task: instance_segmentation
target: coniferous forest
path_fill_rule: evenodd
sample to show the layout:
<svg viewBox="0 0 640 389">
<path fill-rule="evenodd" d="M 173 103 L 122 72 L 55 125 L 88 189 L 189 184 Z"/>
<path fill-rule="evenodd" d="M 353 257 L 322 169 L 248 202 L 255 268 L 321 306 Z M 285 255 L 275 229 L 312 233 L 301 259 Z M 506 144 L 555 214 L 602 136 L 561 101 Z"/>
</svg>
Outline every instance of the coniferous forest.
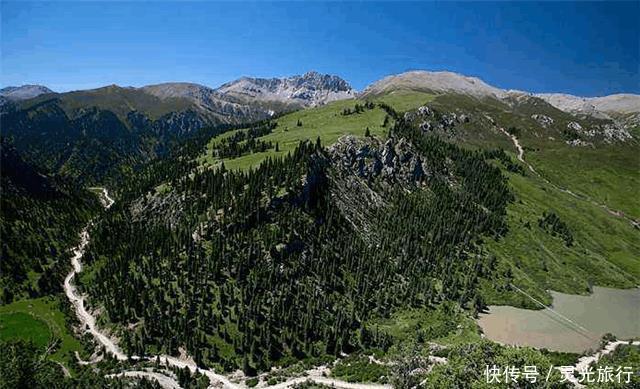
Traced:
<svg viewBox="0 0 640 389">
<path fill-rule="evenodd" d="M 319 142 L 303 142 L 286 158 L 265 161 L 258 169 L 240 172 L 221 169 L 200 171 L 190 175 L 155 172 L 167 179 L 170 190 L 130 204 L 119 205 L 96 225 L 85 261 L 91 266 L 83 286 L 96 304 L 103 306 L 111 322 L 136 329 L 122 332 L 122 343 L 128 352 L 136 355 L 158 352 L 176 354 L 181 346 L 192 351 L 195 361 L 204 366 L 220 366 L 227 370 L 241 369 L 251 375 L 287 358 L 317 357 L 370 349 L 387 349 L 391 344 L 387 334 L 370 324 L 374 318 L 386 318 L 398 308 L 432 306 L 449 299 L 471 309 L 478 300 L 478 278 L 492 271 L 480 255 L 484 237 L 498 237 L 506 232 L 505 207 L 512 198 L 501 171 L 487 160 L 487 153 L 470 151 L 425 134 L 399 119 L 391 130 L 388 145 L 378 145 L 384 158 L 392 158 L 386 174 L 368 174 L 345 168 L 347 152 L 336 147 L 326 149 Z M 360 184 L 359 192 L 345 189 L 354 177 Z M 148 211 L 162 207 L 165 218 L 154 218 Z M 361 222 L 353 222 L 354 208 L 366 215 Z M 403 175 L 403 158 L 411 158 L 408 175 Z M 376 207 L 366 203 L 371 196 L 379 200 Z M 410 147 L 409 157 L 400 144 Z M 134 187 L 122 191 L 139 192 Z M 343 199 L 357 195 L 345 204 Z"/>
<path fill-rule="evenodd" d="M 78 231 L 98 212 L 100 205 L 96 197 L 64 179 L 47 177 L 19 156 L 12 144 L 3 139 L 1 145 L 2 169 L 0 195 L 2 214 L 0 221 L 0 236 L 2 236 L 2 256 L 0 262 L 0 303 L 9 303 L 20 298 L 42 296 L 62 291 L 62 281 L 68 269 L 69 249 L 78 241 Z"/>
</svg>

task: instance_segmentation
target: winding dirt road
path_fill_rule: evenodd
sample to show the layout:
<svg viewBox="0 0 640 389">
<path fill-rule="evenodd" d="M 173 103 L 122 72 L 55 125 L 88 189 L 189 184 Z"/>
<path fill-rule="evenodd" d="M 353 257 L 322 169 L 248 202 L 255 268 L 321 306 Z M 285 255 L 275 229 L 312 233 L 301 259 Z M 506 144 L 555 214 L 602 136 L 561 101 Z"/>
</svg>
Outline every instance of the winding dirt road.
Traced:
<svg viewBox="0 0 640 389">
<path fill-rule="evenodd" d="M 80 244 L 74 249 L 71 260 L 73 267 L 65 279 L 64 284 L 65 294 L 73 306 L 76 314 L 85 331 L 89 332 L 105 350 L 115 358 L 122 361 L 130 359 L 109 336 L 99 330 L 96 324 L 96 319 L 85 307 L 85 296 L 81 295 L 73 283 L 75 276 L 82 271 L 81 259 L 89 242 L 90 237 L 88 231 L 92 224 L 91 222 L 80 232 Z M 222 388 L 245 388 L 245 385 L 233 383 L 225 376 L 210 370 L 200 368 L 192 361 L 178 358 L 167 355 L 156 356 L 130 356 L 131 360 L 153 360 L 157 358 L 160 364 L 171 366 L 182 369 L 187 368 L 193 373 L 198 372 L 205 375 L 210 379 L 211 387 Z M 313 369 L 306 372 L 308 376 L 291 379 L 270 388 L 286 388 L 298 383 L 304 382 L 308 380 L 338 388 L 351 389 L 383 389 L 390 388 L 389 386 L 372 384 L 355 384 L 322 376 L 323 369 Z M 158 379 L 159 383 L 165 387 L 175 388 L 177 384 L 172 378 L 160 373 L 144 371 L 125 371 L 121 373 L 107 376 L 113 377 L 122 375 L 132 377 L 143 377 Z M 104 188 L 96 188 L 101 190 L 103 197 L 102 201 L 106 210 L 116 202 L 109 195 L 108 191 Z"/>
<path fill-rule="evenodd" d="M 125 371 L 121 373 L 115 374 L 110 374 L 105 376 L 107 378 L 130 377 L 137 378 L 145 378 L 157 381 L 160 386 L 165 389 L 181 389 L 181 387 L 175 379 L 169 375 L 151 371 L 135 370 L 137 371 Z"/>
<path fill-rule="evenodd" d="M 82 264 L 80 260 L 84 254 L 86 247 L 89 242 L 89 236 L 88 229 L 91 223 L 83 229 L 80 235 L 80 244 L 73 250 L 74 254 L 71 259 L 73 267 L 72 271 L 65 278 L 64 286 L 65 294 L 73 306 L 79 321 L 81 322 L 84 329 L 88 332 L 105 348 L 106 352 L 110 354 L 118 360 L 127 360 L 128 356 L 123 352 L 111 338 L 97 328 L 96 323 L 96 319 L 85 307 L 85 297 L 78 292 L 75 286 L 72 282 L 76 274 L 82 272 Z M 177 358 L 162 354 L 159 358 L 160 363 L 182 368 L 187 367 L 190 371 L 194 372 L 198 371 L 208 377 L 212 384 L 219 383 L 225 388 L 236 388 L 238 386 L 229 381 L 226 377 L 209 370 L 199 369 L 194 363 L 181 360 Z M 104 199 L 103 204 L 107 210 L 116 202 L 109 195 L 105 188 L 101 188 Z M 134 360 L 148 359 L 147 357 L 133 356 L 130 358 Z"/>
<path fill-rule="evenodd" d="M 581 357 L 573 368 L 573 371 L 563 371 L 561 372 L 565 379 L 574 384 L 575 387 L 580 388 L 586 387 L 575 377 L 582 371 L 584 371 L 593 363 L 597 363 L 600 359 L 602 357 L 613 352 L 618 347 L 622 345 L 627 345 L 640 346 L 640 341 L 611 341 L 601 350 L 593 355 Z"/>
</svg>

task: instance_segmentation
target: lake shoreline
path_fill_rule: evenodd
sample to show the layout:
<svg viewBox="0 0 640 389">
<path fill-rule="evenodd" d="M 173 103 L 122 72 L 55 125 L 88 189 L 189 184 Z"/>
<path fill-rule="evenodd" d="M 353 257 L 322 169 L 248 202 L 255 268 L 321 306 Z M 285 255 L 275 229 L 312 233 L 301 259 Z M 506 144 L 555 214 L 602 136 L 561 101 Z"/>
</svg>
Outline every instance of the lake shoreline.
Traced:
<svg viewBox="0 0 640 389">
<path fill-rule="evenodd" d="M 594 287 L 591 295 L 573 295 L 550 291 L 553 297 L 553 305 L 544 309 L 532 310 L 503 305 L 491 305 L 488 312 L 481 314 L 477 322 L 487 338 L 505 345 L 530 346 L 540 349 L 545 348 L 551 351 L 581 353 L 599 348 L 602 336 L 608 332 L 620 339 L 632 339 L 640 337 L 640 288 L 619 289 L 599 287 Z"/>
</svg>

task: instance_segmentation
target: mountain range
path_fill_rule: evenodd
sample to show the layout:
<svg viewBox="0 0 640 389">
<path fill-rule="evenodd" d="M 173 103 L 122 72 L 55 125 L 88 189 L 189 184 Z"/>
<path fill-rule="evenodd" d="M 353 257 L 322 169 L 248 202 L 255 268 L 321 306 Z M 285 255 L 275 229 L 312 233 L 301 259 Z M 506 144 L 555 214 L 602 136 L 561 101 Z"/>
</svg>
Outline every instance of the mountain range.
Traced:
<svg viewBox="0 0 640 389">
<path fill-rule="evenodd" d="M 303 75 L 280 78 L 261 78 L 245 77 L 226 83 L 215 89 L 195 83 L 171 82 L 135 88 L 113 85 L 90 90 L 56 93 L 45 86 L 37 85 L 11 86 L 0 89 L 0 96 L 3 102 L 20 102 L 44 95 L 39 101 L 51 98 L 71 101 L 65 105 L 71 110 L 80 106 L 94 106 L 112 110 L 122 117 L 133 111 L 148 113 L 151 120 L 168 113 L 193 110 L 201 118 L 192 124 L 234 123 L 265 118 L 279 112 L 320 105 L 337 100 L 378 95 L 399 90 L 409 90 L 438 93 L 456 93 L 481 98 L 505 99 L 524 96 L 537 97 L 563 111 L 575 114 L 607 117 L 611 114 L 632 114 L 640 112 L 640 94 L 616 94 L 599 97 L 583 97 L 560 93 L 536 93 L 502 89 L 489 85 L 479 78 L 467 76 L 452 72 L 411 71 L 386 77 L 371 84 L 359 93 L 352 88 L 347 81 L 337 76 L 311 71 Z M 18 108 L 30 108 L 28 103 Z M 181 128 L 188 131 L 193 128 Z"/>
<path fill-rule="evenodd" d="M 542 99 L 556 108 L 572 114 L 605 118 L 619 118 L 629 115 L 633 115 L 634 124 L 640 123 L 639 118 L 636 114 L 640 113 L 640 95 L 632 94 L 616 94 L 600 97 L 582 97 L 559 93 L 534 93 L 515 90 L 506 90 L 489 85 L 479 78 L 466 76 L 451 72 L 410 71 L 402 74 L 389 76 L 368 86 L 362 93 L 362 97 L 373 96 L 392 92 L 396 90 L 411 90 L 423 92 L 442 93 L 455 93 L 472 96 L 478 98 L 493 98 L 505 101 L 516 98 L 536 97 Z"/>
<path fill-rule="evenodd" d="M 304 108 L 323 105 L 333 101 L 356 98 L 367 99 L 400 91 L 413 91 L 437 94 L 452 93 L 479 99 L 490 99 L 509 104 L 521 104 L 523 100 L 542 101 L 573 115 L 609 120 L 619 127 L 624 128 L 640 124 L 640 95 L 623 94 L 594 98 L 584 98 L 561 94 L 538 94 L 502 89 L 489 85 L 480 79 L 449 72 L 413 71 L 387 77 L 372 84 L 359 93 L 340 77 L 311 71 L 301 76 L 281 78 L 259 78 L 243 77 L 214 89 L 200 84 L 175 82 L 152 85 L 137 88 L 112 85 L 94 89 L 57 93 L 44 86 L 30 85 L 3 88 L 0 92 L 0 107 L 3 132 L 26 157 L 47 171 L 67 175 L 88 183 L 102 182 L 119 174 L 118 167 L 123 160 L 130 166 L 137 166 L 165 153 L 172 143 L 194 134 L 196 130 L 221 126 L 232 126 L 264 120 L 280 114 Z"/>
</svg>

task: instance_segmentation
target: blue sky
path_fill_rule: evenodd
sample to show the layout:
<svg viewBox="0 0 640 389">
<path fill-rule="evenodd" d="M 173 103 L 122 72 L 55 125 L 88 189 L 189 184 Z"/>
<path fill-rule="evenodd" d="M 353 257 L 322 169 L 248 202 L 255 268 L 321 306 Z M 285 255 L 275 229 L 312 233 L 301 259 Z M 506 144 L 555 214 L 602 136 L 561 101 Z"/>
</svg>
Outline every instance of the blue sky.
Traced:
<svg viewBox="0 0 640 389">
<path fill-rule="evenodd" d="M 59 91 L 90 88 L 110 84 L 138 86 L 167 81 L 191 81 L 214 87 L 244 75 L 267 77 L 299 74 L 311 70 L 340 75 L 358 89 L 384 76 L 409 70 L 448 70 L 479 77 L 498 87 L 541 92 L 559 91 L 588 96 L 625 92 L 640 93 L 640 40 L 640 2 L 614 3 L 409 3 L 393 2 L 313 3 L 111 2 L 9 2 L 1 0 L 1 86 L 40 83 Z"/>
</svg>

